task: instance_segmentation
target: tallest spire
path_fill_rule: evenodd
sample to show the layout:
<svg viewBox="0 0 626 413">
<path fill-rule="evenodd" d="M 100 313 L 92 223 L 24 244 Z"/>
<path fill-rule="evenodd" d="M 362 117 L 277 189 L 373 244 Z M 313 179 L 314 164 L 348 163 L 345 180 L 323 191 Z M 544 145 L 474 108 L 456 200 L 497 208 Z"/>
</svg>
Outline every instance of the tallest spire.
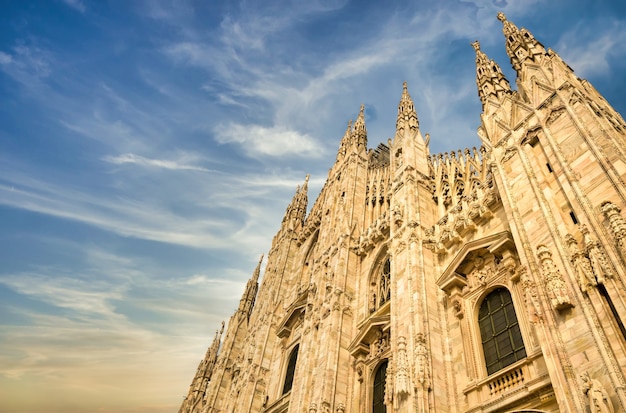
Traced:
<svg viewBox="0 0 626 413">
<path fill-rule="evenodd" d="M 514 24 L 507 19 L 503 12 L 498 12 L 497 17 L 503 24 L 503 30 L 506 40 L 506 51 L 511 61 L 512 66 L 518 73 L 526 60 L 538 61 L 539 56 L 544 55 L 546 52 L 542 44 L 536 40 L 530 32 L 524 28 L 520 29 Z"/>
</svg>

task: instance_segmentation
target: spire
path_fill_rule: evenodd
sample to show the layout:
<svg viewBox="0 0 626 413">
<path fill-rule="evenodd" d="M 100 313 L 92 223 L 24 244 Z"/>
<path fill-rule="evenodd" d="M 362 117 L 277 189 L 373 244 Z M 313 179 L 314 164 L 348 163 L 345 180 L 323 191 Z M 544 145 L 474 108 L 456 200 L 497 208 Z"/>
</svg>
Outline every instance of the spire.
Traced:
<svg viewBox="0 0 626 413">
<path fill-rule="evenodd" d="M 367 145 L 367 132 L 365 124 L 364 105 L 362 104 L 360 108 L 359 114 L 355 123 L 354 124 L 354 128 L 352 134 L 352 141 L 356 144 L 357 148 L 361 147 L 365 149 Z"/>
<path fill-rule="evenodd" d="M 499 98 L 506 94 L 512 92 L 509 83 L 502 72 L 498 64 L 494 61 L 488 58 L 486 54 L 480 50 L 480 43 L 477 41 L 471 43 L 476 52 L 476 80 L 479 96 L 484 107 L 490 96 Z"/>
<path fill-rule="evenodd" d="M 259 277 L 260 273 L 261 266 L 264 256 L 264 254 L 261 254 L 259 261 L 255 270 L 253 274 L 252 280 L 254 280 L 254 282 L 258 282 Z"/>
<path fill-rule="evenodd" d="M 350 140 L 352 129 L 352 121 L 351 119 L 348 123 L 347 128 L 341 140 L 340 145 L 337 156 L 337 160 L 340 160 L 344 158 L 347 152 L 347 148 L 348 148 L 350 144 Z"/>
<path fill-rule="evenodd" d="M 401 98 L 398 107 L 398 112 L 396 126 L 397 130 L 403 129 L 408 127 L 409 129 L 414 130 L 419 127 L 419 121 L 414 107 L 414 103 L 411 97 L 408 92 L 407 83 L 406 80 L 403 84 L 403 90 Z"/>
<path fill-rule="evenodd" d="M 537 61 L 539 56 L 546 53 L 545 49 L 541 43 L 537 41 L 531 33 L 524 28 L 519 29 L 512 22 L 508 21 L 504 13 L 500 12 L 496 16 L 503 24 L 503 30 L 506 40 L 506 51 L 511 61 L 513 68 L 519 73 L 523 63 L 527 60 Z"/>
<path fill-rule="evenodd" d="M 260 269 L 263 258 L 262 254 L 259 261 L 252 276 L 248 281 L 246 287 L 241 299 L 238 311 L 241 314 L 245 314 L 248 319 L 255 303 L 256 296 L 258 289 L 258 280 L 260 273 Z"/>
<path fill-rule="evenodd" d="M 306 214 L 308 203 L 308 182 L 310 175 L 307 174 L 305 181 L 302 187 L 298 186 L 290 204 L 287 208 L 283 221 L 283 225 L 287 225 L 290 230 L 299 231 L 303 226 Z"/>
</svg>

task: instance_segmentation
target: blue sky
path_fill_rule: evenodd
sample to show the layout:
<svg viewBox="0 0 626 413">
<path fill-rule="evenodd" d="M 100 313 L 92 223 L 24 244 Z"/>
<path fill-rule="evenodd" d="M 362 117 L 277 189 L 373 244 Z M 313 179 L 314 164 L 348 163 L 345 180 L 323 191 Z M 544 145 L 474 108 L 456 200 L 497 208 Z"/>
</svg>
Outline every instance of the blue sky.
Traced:
<svg viewBox="0 0 626 413">
<path fill-rule="evenodd" d="M 266 253 L 297 185 L 310 173 L 310 203 L 321 189 L 349 119 L 354 119 L 364 103 L 370 148 L 392 137 L 403 80 L 408 82 L 423 133 L 430 133 L 433 153 L 480 145 L 476 134 L 481 106 L 476 91 L 473 40 L 502 67 L 513 86 L 514 80 L 496 13 L 501 10 L 516 24 L 528 28 L 542 44 L 557 51 L 580 77 L 587 78 L 620 113 L 626 113 L 626 4 L 605 0 L 346 1 L 332 0 L 286 1 L 186 1 L 182 0 L 102 1 L 72 0 L 22 1 L 0 0 L 0 377 L 0 412 L 175 412 L 217 327 L 232 314 L 261 253 Z"/>
</svg>

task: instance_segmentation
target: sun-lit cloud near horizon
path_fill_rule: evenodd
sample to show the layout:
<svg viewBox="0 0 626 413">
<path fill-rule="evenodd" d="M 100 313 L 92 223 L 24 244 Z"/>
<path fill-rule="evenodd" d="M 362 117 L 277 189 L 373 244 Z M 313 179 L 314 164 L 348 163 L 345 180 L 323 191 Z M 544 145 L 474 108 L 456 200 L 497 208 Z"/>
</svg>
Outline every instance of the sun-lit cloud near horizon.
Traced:
<svg viewBox="0 0 626 413">
<path fill-rule="evenodd" d="M 0 214 L 0 413 L 97 412 L 177 412 L 199 362 L 222 321 L 230 318 L 261 253 L 267 253 L 290 199 L 309 173 L 309 207 L 323 185 L 347 125 L 364 103 L 370 148 L 392 137 L 403 80 L 414 100 L 422 132 L 431 134 L 430 151 L 437 153 L 480 145 L 476 135 L 481 107 L 476 91 L 473 41 L 479 39 L 482 50 L 499 63 L 511 84 L 515 84 L 496 12 L 503 11 L 516 25 L 526 27 L 548 48 L 554 49 L 580 76 L 589 80 L 620 113 L 626 113 L 626 6 L 606 0 L 463 1 L 453 0 L 430 2 L 319 0 L 296 4 L 290 1 L 249 2 L 148 0 L 114 5 L 88 0 L 61 0 L 44 2 L 7 2 L 0 21 Z"/>
</svg>

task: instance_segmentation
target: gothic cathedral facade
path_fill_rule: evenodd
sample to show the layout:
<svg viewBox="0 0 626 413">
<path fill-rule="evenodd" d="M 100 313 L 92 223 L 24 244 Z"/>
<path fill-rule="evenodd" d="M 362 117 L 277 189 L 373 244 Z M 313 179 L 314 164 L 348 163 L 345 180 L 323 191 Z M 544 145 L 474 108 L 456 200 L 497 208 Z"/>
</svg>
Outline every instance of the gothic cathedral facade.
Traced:
<svg viewBox="0 0 626 413">
<path fill-rule="evenodd" d="M 626 400 L 626 122 L 586 80 L 578 78 L 556 52 L 546 48 L 527 30 L 516 26 L 500 13 L 508 56 L 517 74 L 517 90 L 512 90 L 500 67 L 475 44 L 478 94 L 483 108 L 479 133 L 481 148 L 440 154 L 429 153 L 429 136 L 420 132 L 418 117 L 405 83 L 401 96 L 394 138 L 369 151 L 363 109 L 341 140 L 337 158 L 316 201 L 307 213 L 307 181 L 298 189 L 272 242 L 260 288 L 260 261 L 225 332 L 222 326 L 195 375 L 179 413 L 363 413 L 406 412 L 468 413 L 479 412 L 625 412 Z"/>
</svg>

